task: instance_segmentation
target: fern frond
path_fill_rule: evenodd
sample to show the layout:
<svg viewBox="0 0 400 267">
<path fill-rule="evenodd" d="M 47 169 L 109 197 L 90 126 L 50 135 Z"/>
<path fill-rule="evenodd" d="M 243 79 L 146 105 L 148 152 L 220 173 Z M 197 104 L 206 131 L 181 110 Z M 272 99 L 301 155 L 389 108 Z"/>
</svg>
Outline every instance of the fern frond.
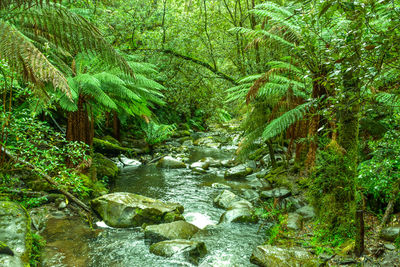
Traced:
<svg viewBox="0 0 400 267">
<path fill-rule="evenodd" d="M 241 27 L 237 27 L 231 29 L 232 32 L 242 34 L 252 39 L 254 39 L 258 37 L 262 37 L 264 38 L 273 40 L 277 42 L 277 43 L 285 46 L 291 48 L 296 47 L 293 43 L 286 40 L 278 35 L 265 30 L 255 30 Z"/>
<path fill-rule="evenodd" d="M 389 106 L 400 107 L 400 96 L 398 95 L 393 94 L 384 92 L 381 92 L 377 94 L 375 98 L 378 102 L 387 106 Z"/>
<path fill-rule="evenodd" d="M 46 83 L 51 83 L 56 88 L 60 90 L 69 97 L 71 97 L 71 93 L 66 79 L 47 59 L 24 35 L 13 26 L 4 21 L 0 20 L 0 59 L 6 60 L 12 68 L 15 71 L 23 75 L 25 79 L 33 83 L 38 86 L 42 86 Z"/>
<path fill-rule="evenodd" d="M 265 141 L 272 138 L 278 135 L 284 131 L 290 126 L 303 118 L 305 114 L 308 110 L 310 103 L 304 103 L 285 113 L 268 124 L 264 130 L 262 137 Z"/>
<path fill-rule="evenodd" d="M 2 9 L 21 8 L 29 8 L 33 6 L 42 6 L 47 4 L 48 6 L 51 2 L 56 3 L 60 3 L 63 1 L 59 0 L 1 0 L 0 3 L 0 10 Z"/>
</svg>

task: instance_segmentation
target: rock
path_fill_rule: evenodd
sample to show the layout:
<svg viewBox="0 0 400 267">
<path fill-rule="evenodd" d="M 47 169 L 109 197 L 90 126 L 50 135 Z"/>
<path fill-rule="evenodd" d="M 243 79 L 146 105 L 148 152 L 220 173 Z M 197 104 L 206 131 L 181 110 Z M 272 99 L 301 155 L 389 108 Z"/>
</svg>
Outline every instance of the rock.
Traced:
<svg viewBox="0 0 400 267">
<path fill-rule="evenodd" d="M 205 146 L 211 148 L 215 148 L 217 149 L 221 147 L 221 143 L 209 142 L 211 143 L 206 143 Z"/>
<path fill-rule="evenodd" d="M 131 159 L 126 157 L 127 156 L 121 155 L 118 160 L 119 160 L 120 163 L 122 163 L 122 167 L 127 167 L 140 166 L 142 163 L 139 161 L 135 159 Z"/>
<path fill-rule="evenodd" d="M 0 248 L 1 251 L 0 256 L 0 266 L 10 267 L 29 266 L 29 259 L 31 252 L 31 223 L 29 215 L 25 209 L 17 203 L 6 201 L 0 201 L 0 241 L 1 239 Z"/>
<path fill-rule="evenodd" d="M 394 250 L 397 248 L 392 244 L 384 244 L 384 247 L 389 250 Z"/>
<path fill-rule="evenodd" d="M 302 216 L 296 213 L 290 213 L 288 214 L 287 223 L 287 228 L 291 230 L 295 230 L 296 231 L 301 230 L 302 226 Z"/>
<path fill-rule="evenodd" d="M 313 207 L 309 205 L 307 205 L 295 211 L 299 214 L 302 215 L 303 219 L 306 221 L 310 220 L 315 217 L 315 211 Z"/>
<path fill-rule="evenodd" d="M 117 165 L 114 162 L 103 155 L 99 153 L 94 153 L 93 158 L 93 165 L 91 165 L 95 168 L 96 176 L 99 179 L 106 177 L 111 181 L 115 179 L 118 175 L 119 173 L 119 169 Z"/>
<path fill-rule="evenodd" d="M 201 229 L 196 226 L 185 221 L 175 221 L 177 222 L 168 223 L 164 224 L 152 225 L 145 227 L 144 232 L 146 242 L 152 244 L 160 242 L 165 240 L 182 239 L 189 239 L 196 233 Z"/>
<path fill-rule="evenodd" d="M 269 186 L 264 186 L 266 185 L 262 183 L 258 178 L 252 177 L 247 176 L 246 179 L 247 182 L 245 183 L 248 185 L 253 189 L 254 189 L 258 190 Z"/>
<path fill-rule="evenodd" d="M 291 196 L 282 200 L 282 204 L 281 204 L 283 208 L 287 209 L 289 211 L 295 211 L 305 206 L 305 203 L 301 200 L 297 198 Z"/>
<path fill-rule="evenodd" d="M 193 241 L 178 239 L 174 240 L 170 240 L 164 241 L 154 244 L 150 246 L 150 252 L 156 255 L 166 257 L 170 257 L 178 254 L 184 257 L 190 262 L 196 265 L 198 264 L 200 258 L 204 257 L 207 252 L 206 246 L 205 246 L 204 242 Z"/>
<path fill-rule="evenodd" d="M 182 219 L 182 214 L 184 209 L 182 205 L 175 203 L 162 202 L 158 200 L 135 194 L 122 192 L 115 193 L 104 195 L 91 201 L 92 208 L 99 214 L 106 224 L 112 227 L 122 228 L 127 227 L 137 227 L 142 225 L 143 223 L 150 224 L 169 222 Z"/>
<path fill-rule="evenodd" d="M 254 215 L 252 211 L 248 206 L 243 203 L 238 203 L 240 204 L 234 204 L 237 205 L 232 207 L 234 208 L 227 211 L 223 214 L 222 215 L 219 221 L 219 224 L 224 223 L 238 222 L 249 223 L 256 223 L 258 220 L 257 216 Z"/>
<path fill-rule="evenodd" d="M 190 165 L 190 168 L 193 169 L 197 168 L 201 168 L 205 170 L 207 170 L 209 168 L 210 164 L 208 162 L 198 161 L 199 162 L 195 162 Z"/>
<path fill-rule="evenodd" d="M 181 168 L 186 168 L 186 164 L 181 161 L 170 156 L 165 156 L 167 157 L 164 157 L 157 162 L 157 167 L 174 169 Z"/>
<path fill-rule="evenodd" d="M 396 238 L 400 236 L 400 227 L 387 227 L 383 229 L 382 228 L 381 237 L 381 238 L 387 241 L 391 241 L 392 242 L 396 240 Z"/>
<path fill-rule="evenodd" d="M 257 191 L 250 189 L 242 189 L 241 192 L 242 197 L 247 200 L 253 203 L 257 202 L 258 201 L 260 196 L 259 195 L 257 192 Z"/>
<path fill-rule="evenodd" d="M 277 188 L 270 190 L 266 191 L 262 191 L 260 196 L 264 199 L 273 198 L 283 198 L 288 197 L 291 193 L 288 189 L 281 187 L 283 188 Z"/>
<path fill-rule="evenodd" d="M 212 136 L 205 136 L 207 137 L 202 137 L 198 139 L 193 142 L 193 145 L 197 146 L 204 145 L 211 143 L 214 143 L 213 138 Z"/>
<path fill-rule="evenodd" d="M 209 167 L 221 167 L 221 161 L 215 159 L 211 157 L 208 157 L 201 159 L 202 162 L 210 164 L 209 165 Z"/>
<path fill-rule="evenodd" d="M 193 169 L 193 172 L 197 174 L 203 174 L 208 172 L 204 169 L 199 167 L 197 167 Z"/>
<path fill-rule="evenodd" d="M 246 166 L 247 165 L 242 164 L 232 168 L 228 169 L 225 173 L 224 177 L 230 179 L 236 179 L 243 178 L 253 172 L 253 169 Z"/>
<path fill-rule="evenodd" d="M 236 195 L 230 191 L 229 190 L 225 190 L 219 194 L 213 201 L 216 206 L 222 208 L 227 209 L 235 202 L 242 200 L 242 198 Z"/>
<path fill-rule="evenodd" d="M 187 147 L 193 146 L 193 141 L 191 140 L 187 140 L 183 142 L 182 145 L 182 146 Z"/>
<path fill-rule="evenodd" d="M 294 248 L 286 249 L 274 246 L 268 245 L 257 246 L 250 258 L 251 262 L 259 266 L 268 267 L 312 267 L 319 266 L 319 263 L 317 259 L 313 257 L 310 253 L 300 248 Z"/>
<path fill-rule="evenodd" d="M 211 186 L 211 187 L 219 189 L 231 189 L 231 187 L 227 185 L 219 183 L 213 183 Z"/>
</svg>

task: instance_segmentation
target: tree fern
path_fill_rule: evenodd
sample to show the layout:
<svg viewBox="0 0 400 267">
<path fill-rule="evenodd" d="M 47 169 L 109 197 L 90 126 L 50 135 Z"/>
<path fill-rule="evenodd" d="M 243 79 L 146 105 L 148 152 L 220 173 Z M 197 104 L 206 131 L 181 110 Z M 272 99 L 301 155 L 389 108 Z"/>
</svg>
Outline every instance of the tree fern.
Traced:
<svg viewBox="0 0 400 267">
<path fill-rule="evenodd" d="M 293 124 L 302 119 L 306 113 L 310 105 L 310 103 L 304 103 L 285 113 L 279 117 L 275 119 L 266 126 L 262 135 L 263 139 L 266 140 L 270 139 L 278 135 L 284 131 Z"/>
</svg>

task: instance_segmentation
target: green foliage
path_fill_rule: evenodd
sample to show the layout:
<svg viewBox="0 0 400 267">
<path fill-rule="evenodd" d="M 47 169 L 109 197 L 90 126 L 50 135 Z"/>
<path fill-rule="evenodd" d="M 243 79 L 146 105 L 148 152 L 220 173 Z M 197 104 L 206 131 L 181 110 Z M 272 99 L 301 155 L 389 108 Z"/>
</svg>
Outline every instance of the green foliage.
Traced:
<svg viewBox="0 0 400 267">
<path fill-rule="evenodd" d="M 72 166 L 76 166 L 88 160 L 87 152 L 88 148 L 85 144 L 77 142 L 67 142 L 61 133 L 56 132 L 44 122 L 39 121 L 26 110 L 21 110 L 18 112 L 14 110 L 9 123 L 10 127 L 5 128 L 8 137 L 6 147 L 19 158 L 32 164 L 55 179 L 58 183 L 66 189 L 71 191 L 82 197 L 88 196 L 90 189 L 84 185 L 83 181 L 77 172 L 73 169 L 68 167 L 67 163 Z M 15 163 L 13 168 L 25 168 L 21 163 Z"/>
<path fill-rule="evenodd" d="M 144 124 L 143 124 L 142 128 L 145 133 L 146 137 L 146 142 L 151 145 L 152 145 L 163 142 L 167 139 L 172 135 L 176 128 L 175 124 L 169 125 L 162 124 L 158 124 L 152 121 L 148 122 L 150 123 Z"/>
<path fill-rule="evenodd" d="M 354 225 L 355 199 L 355 189 L 354 170 L 352 170 L 352 159 L 342 155 L 339 151 L 329 147 L 324 151 L 319 151 L 317 155 L 317 160 L 315 169 L 310 178 L 309 196 L 312 204 L 316 209 L 320 221 L 326 229 L 332 233 L 346 237 L 351 237 Z"/>
<path fill-rule="evenodd" d="M 399 194 L 398 190 L 395 189 L 399 187 L 400 179 L 400 160 L 399 156 L 400 152 L 400 132 L 396 129 L 391 129 L 386 133 L 382 139 L 370 141 L 369 146 L 372 151 L 370 155 L 370 159 L 360 163 L 358 171 L 359 171 L 358 182 L 359 186 L 363 188 L 365 193 L 373 198 L 377 201 L 387 202 L 392 198 L 394 193 Z M 396 119 L 391 121 L 391 125 L 396 124 L 399 120 L 399 115 L 395 115 Z"/>
<path fill-rule="evenodd" d="M 285 232 L 285 228 L 286 220 L 284 214 L 286 209 L 281 209 L 272 199 L 263 203 L 262 208 L 255 208 L 255 215 L 268 222 L 273 224 L 268 228 L 266 233 L 267 239 L 266 243 L 271 245 L 275 243 L 280 239 L 281 239 Z"/>
<path fill-rule="evenodd" d="M 38 234 L 34 233 L 31 234 L 32 238 L 32 249 L 30 258 L 29 262 L 30 266 L 39 266 L 41 262 L 41 258 L 43 250 L 44 249 L 46 245 L 46 241 L 43 237 Z"/>
</svg>

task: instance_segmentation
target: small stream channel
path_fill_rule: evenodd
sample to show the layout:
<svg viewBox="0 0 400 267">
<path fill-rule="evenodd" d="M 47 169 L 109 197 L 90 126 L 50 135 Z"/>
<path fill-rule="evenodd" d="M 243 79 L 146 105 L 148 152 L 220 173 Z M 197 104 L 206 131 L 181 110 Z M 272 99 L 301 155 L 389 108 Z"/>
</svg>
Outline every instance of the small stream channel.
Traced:
<svg viewBox="0 0 400 267">
<path fill-rule="evenodd" d="M 230 182 L 223 179 L 225 168 L 210 168 L 205 174 L 195 174 L 189 169 L 162 169 L 150 164 L 124 168 L 116 182 L 113 192 L 130 192 L 165 201 L 181 203 L 185 208 L 184 216 L 187 221 L 203 229 L 193 238 L 206 243 L 208 253 L 200 262 L 199 266 L 255 266 L 248 261 L 253 249 L 264 241 L 264 230 L 259 231 L 260 224 L 246 224 L 240 223 L 218 224 L 219 219 L 225 210 L 217 208 L 213 205 L 213 200 L 223 189 L 212 187 L 212 183 L 221 183 L 231 186 L 233 192 L 248 187 L 245 183 Z M 140 228 L 121 229 L 109 228 L 100 224 L 95 231 L 91 230 L 78 218 L 71 217 L 69 218 L 54 218 L 48 221 L 48 225 L 43 234 L 48 242 L 45 253 L 44 266 L 56 266 L 125 267 L 136 266 L 140 267 L 155 266 L 194 266 L 182 258 L 175 257 L 165 258 L 149 253 L 149 247 L 144 241 L 144 235 Z M 211 157 L 222 160 L 233 158 L 233 153 L 229 150 L 199 147 L 190 147 L 190 163 L 205 157 Z"/>
</svg>

